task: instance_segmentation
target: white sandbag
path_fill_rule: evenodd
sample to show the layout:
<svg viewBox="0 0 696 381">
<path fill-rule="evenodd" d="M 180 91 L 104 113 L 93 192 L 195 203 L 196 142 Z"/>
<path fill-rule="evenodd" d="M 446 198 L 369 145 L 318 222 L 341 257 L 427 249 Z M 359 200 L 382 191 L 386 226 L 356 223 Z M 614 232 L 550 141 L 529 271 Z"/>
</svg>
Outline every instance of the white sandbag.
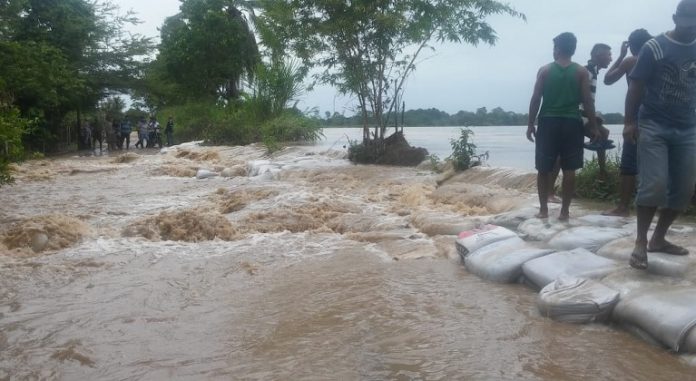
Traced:
<svg viewBox="0 0 696 381">
<path fill-rule="evenodd" d="M 604 227 L 621 228 L 630 222 L 630 218 L 614 216 L 594 215 L 585 215 L 575 219 L 575 222 L 580 225 L 599 227 Z"/>
<path fill-rule="evenodd" d="M 608 287 L 596 281 L 588 279 L 561 277 L 550 283 L 540 291 L 537 305 L 542 315 L 557 321 L 580 324 L 605 321 L 609 319 L 612 311 L 619 299 L 619 292 Z"/>
<path fill-rule="evenodd" d="M 500 226 L 511 229 L 516 229 L 523 222 L 527 220 L 535 218 L 538 213 L 539 212 L 537 208 L 524 208 L 497 215 L 491 218 L 490 223 L 497 226 Z"/>
<path fill-rule="evenodd" d="M 584 249 L 581 248 L 570 251 L 557 252 L 526 262 L 523 266 L 523 272 L 526 280 L 539 289 L 543 288 L 555 280 L 563 276 L 569 276 L 579 278 L 600 278 L 618 269 L 618 263 L 612 260 L 598 256 Z"/>
<path fill-rule="evenodd" d="M 550 246 L 558 250 L 572 250 L 578 248 L 583 248 L 595 253 L 600 247 L 609 242 L 630 235 L 632 232 L 617 228 L 583 226 L 568 229 L 557 234 L 548 242 Z"/>
<path fill-rule="evenodd" d="M 522 268 L 523 264 L 533 259 L 552 253 L 554 250 L 535 248 L 517 237 L 513 237 L 483 247 L 469 254 L 464 260 L 465 265 L 469 271 L 484 279 L 496 282 L 505 283 L 513 283 L 519 281 L 522 275 Z"/>
<path fill-rule="evenodd" d="M 514 237 L 518 237 L 516 233 L 503 227 L 492 225 L 485 225 L 479 228 L 460 232 L 455 242 L 458 251 L 463 258 L 470 253 L 482 247 L 490 244 L 499 241 Z"/>
<path fill-rule="evenodd" d="M 521 237 L 527 240 L 534 241 L 540 241 L 545 242 L 547 241 L 560 232 L 568 229 L 569 225 L 563 222 L 553 221 L 549 219 L 532 218 L 525 221 L 520 224 L 517 229 Z"/>
<path fill-rule="evenodd" d="M 696 353 L 696 329 L 692 329 L 686 339 L 683 348 L 684 351 L 688 353 Z"/>
<path fill-rule="evenodd" d="M 209 170 L 204 169 L 200 169 L 197 171 L 196 178 L 199 179 L 205 179 L 214 177 L 218 176 L 218 174 Z"/>
<path fill-rule="evenodd" d="M 690 335 L 696 325 L 696 286 L 686 286 L 680 287 L 654 290 L 636 293 L 630 297 L 622 299 L 615 308 L 614 317 L 621 323 L 635 326 L 646 332 L 657 341 L 677 352 L 694 346 Z"/>
<path fill-rule="evenodd" d="M 652 253 L 648 253 L 648 265 L 647 272 L 653 274 L 672 277 L 684 277 L 691 270 L 696 268 L 696 257 L 692 256 L 678 256 L 657 252 Z M 632 237 L 627 237 L 610 242 L 600 248 L 597 252 L 598 255 L 628 264 L 634 247 L 634 241 Z"/>
</svg>

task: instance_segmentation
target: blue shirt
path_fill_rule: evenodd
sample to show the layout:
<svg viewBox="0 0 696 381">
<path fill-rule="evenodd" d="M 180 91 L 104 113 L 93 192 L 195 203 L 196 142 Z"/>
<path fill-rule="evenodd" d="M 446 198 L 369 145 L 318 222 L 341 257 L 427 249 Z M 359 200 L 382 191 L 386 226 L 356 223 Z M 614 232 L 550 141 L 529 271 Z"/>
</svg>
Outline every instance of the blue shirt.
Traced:
<svg viewBox="0 0 696 381">
<path fill-rule="evenodd" d="M 646 90 L 640 110 L 639 118 L 646 119 L 668 126 L 680 128 L 692 128 L 696 126 L 696 41 L 685 45 L 663 34 L 647 42 L 642 48 L 635 66 L 629 76 L 630 79 L 644 81 Z"/>
</svg>

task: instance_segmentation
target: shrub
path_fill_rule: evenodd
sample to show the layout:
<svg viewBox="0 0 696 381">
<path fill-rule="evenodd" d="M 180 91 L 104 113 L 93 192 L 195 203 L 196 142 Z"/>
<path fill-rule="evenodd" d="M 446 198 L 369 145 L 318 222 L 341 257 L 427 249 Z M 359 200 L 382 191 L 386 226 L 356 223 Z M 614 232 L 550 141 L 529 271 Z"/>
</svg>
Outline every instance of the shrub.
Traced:
<svg viewBox="0 0 696 381">
<path fill-rule="evenodd" d="M 453 152 L 449 158 L 452 160 L 455 170 L 460 171 L 468 169 L 472 167 L 480 165 L 484 161 L 488 159 L 488 152 L 477 155 L 476 152 L 476 145 L 470 140 L 474 132 L 467 128 L 462 128 L 460 131 L 460 135 L 459 139 L 451 139 L 450 142 Z"/>
<path fill-rule="evenodd" d="M 606 171 L 607 173 L 606 178 L 602 179 L 600 175 L 598 159 L 594 157 L 590 160 L 585 160 L 583 168 L 577 173 L 576 182 L 576 192 L 579 197 L 588 199 L 608 201 L 618 199 L 618 186 L 620 179 L 620 163 L 619 148 L 613 153 L 607 155 Z"/>
<path fill-rule="evenodd" d="M 11 175 L 10 164 L 21 159 L 24 153 L 24 149 L 22 143 L 22 137 L 31 125 L 30 121 L 21 117 L 18 109 L 5 102 L 0 99 L 0 185 L 10 183 L 14 180 Z"/>
</svg>

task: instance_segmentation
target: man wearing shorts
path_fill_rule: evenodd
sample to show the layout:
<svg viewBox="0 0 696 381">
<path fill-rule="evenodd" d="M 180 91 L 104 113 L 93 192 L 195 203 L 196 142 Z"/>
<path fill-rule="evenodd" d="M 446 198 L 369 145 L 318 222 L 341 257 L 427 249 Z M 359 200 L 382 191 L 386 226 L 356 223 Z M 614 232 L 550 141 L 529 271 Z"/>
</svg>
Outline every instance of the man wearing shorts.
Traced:
<svg viewBox="0 0 696 381">
<path fill-rule="evenodd" d="M 530 103 L 527 138 L 534 143 L 536 138 L 535 163 L 538 172 L 537 183 L 540 206 L 538 218 L 548 218 L 548 198 L 551 176 L 558 157 L 563 172 L 562 193 L 562 205 L 559 217 L 561 221 L 568 220 L 570 203 L 575 192 L 575 171 L 583 166 L 583 151 L 584 129 L 579 106 L 581 102 L 588 117 L 589 128 L 595 140 L 599 135 L 596 125 L 595 109 L 590 87 L 590 74 L 587 69 L 571 60 L 576 50 L 577 40 L 573 34 L 565 32 L 554 38 L 554 62 L 540 68 Z M 538 114 L 538 130 L 535 126 Z"/>
<path fill-rule="evenodd" d="M 696 0 L 681 0 L 673 17 L 674 29 L 647 42 L 640 52 L 637 63 L 629 76 L 630 82 L 626 101 L 624 137 L 638 144 L 638 190 L 636 198 L 637 220 L 637 237 L 630 261 L 631 266 L 638 269 L 646 269 L 648 265 L 648 252 L 659 252 L 676 255 L 687 255 L 689 250 L 666 241 L 665 235 L 677 216 L 689 206 L 696 180 Z M 646 237 L 657 208 L 662 208 L 650 242 Z M 640 109 L 639 119 L 634 117 Z"/>
<path fill-rule="evenodd" d="M 638 172 L 637 157 L 637 146 L 629 140 L 624 139 L 622 149 L 620 168 L 619 202 L 616 208 L 602 214 L 604 215 L 628 217 L 630 212 L 630 202 L 636 186 L 636 176 Z M 617 82 L 625 75 L 629 83 L 628 75 L 636 64 L 638 54 L 643 45 L 653 37 L 644 29 L 637 29 L 630 34 L 628 40 L 622 43 L 621 54 L 617 60 L 608 71 L 605 76 L 604 81 L 605 85 L 611 85 Z M 625 57 L 630 47 L 631 57 Z"/>
</svg>

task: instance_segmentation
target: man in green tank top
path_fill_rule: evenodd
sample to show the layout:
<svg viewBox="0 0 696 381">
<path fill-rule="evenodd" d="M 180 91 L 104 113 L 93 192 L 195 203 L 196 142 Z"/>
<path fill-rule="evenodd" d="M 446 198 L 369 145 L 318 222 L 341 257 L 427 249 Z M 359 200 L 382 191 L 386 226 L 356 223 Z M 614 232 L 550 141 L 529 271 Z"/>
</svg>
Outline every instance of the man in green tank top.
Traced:
<svg viewBox="0 0 696 381">
<path fill-rule="evenodd" d="M 599 138 L 596 121 L 594 102 L 592 98 L 590 74 L 587 69 L 572 61 L 577 43 L 576 37 L 571 33 L 565 32 L 554 38 L 554 62 L 541 67 L 538 72 L 533 94 L 530 103 L 527 138 L 536 144 L 535 155 L 535 164 L 538 172 L 537 183 L 540 206 L 538 218 L 548 218 L 548 196 L 550 188 L 550 181 L 556 160 L 560 157 L 561 168 L 563 172 L 562 191 L 562 205 L 558 219 L 562 221 L 568 220 L 570 203 L 575 192 L 575 171 L 583 167 L 583 152 L 584 128 L 579 107 L 581 103 L 588 117 L 588 126 L 593 136 L 593 141 Z M 535 127 L 538 115 L 538 129 Z"/>
</svg>

